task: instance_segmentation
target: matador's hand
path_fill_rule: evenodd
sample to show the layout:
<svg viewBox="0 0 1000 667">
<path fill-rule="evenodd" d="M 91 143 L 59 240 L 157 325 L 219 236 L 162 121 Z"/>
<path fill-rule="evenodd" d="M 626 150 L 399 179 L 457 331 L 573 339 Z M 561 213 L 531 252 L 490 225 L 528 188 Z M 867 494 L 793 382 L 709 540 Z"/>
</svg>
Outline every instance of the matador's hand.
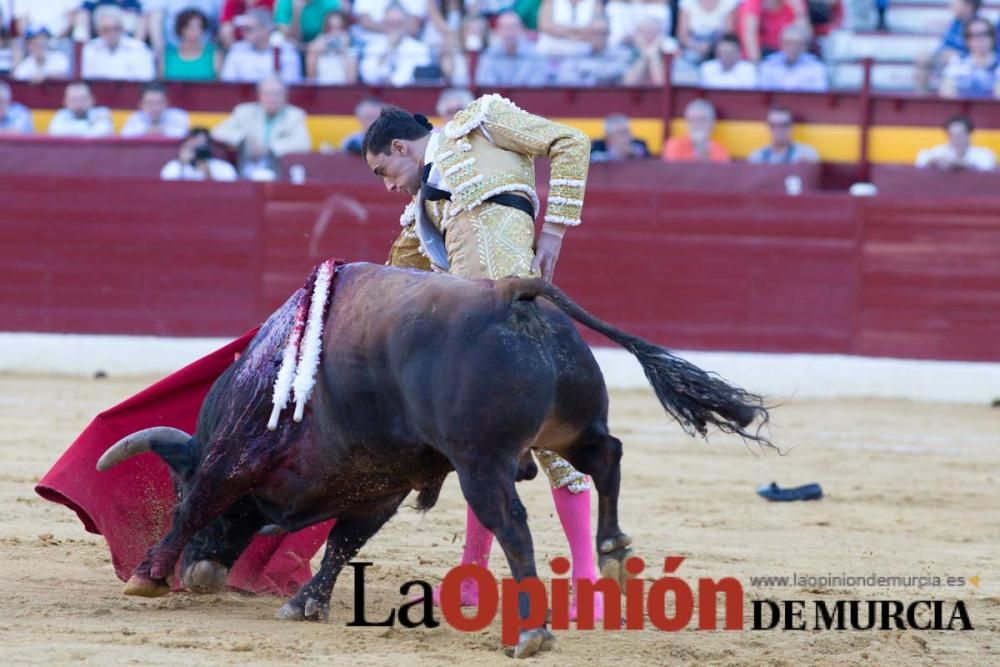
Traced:
<svg viewBox="0 0 1000 667">
<path fill-rule="evenodd" d="M 548 282 L 552 282 L 555 268 L 560 252 L 562 240 L 561 236 L 543 231 L 537 238 L 535 246 L 535 258 L 531 268 L 533 273 L 541 270 L 542 277 Z"/>
</svg>

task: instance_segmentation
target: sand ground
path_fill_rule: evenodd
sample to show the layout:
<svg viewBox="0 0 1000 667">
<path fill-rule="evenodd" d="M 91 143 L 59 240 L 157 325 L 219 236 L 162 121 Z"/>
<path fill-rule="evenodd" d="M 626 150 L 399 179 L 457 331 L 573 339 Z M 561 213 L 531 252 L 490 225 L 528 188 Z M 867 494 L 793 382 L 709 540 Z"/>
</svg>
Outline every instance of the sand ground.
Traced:
<svg viewBox="0 0 1000 667">
<path fill-rule="evenodd" d="M 536 665 L 862 665 L 1000 665 L 1000 409 L 884 401 L 791 401 L 774 412 L 773 438 L 789 452 L 755 454 L 736 439 L 716 435 L 707 443 L 689 438 L 665 417 L 650 392 L 622 392 L 612 395 L 612 426 L 625 445 L 621 517 L 652 577 L 667 553 L 687 557 L 678 574 L 693 584 L 698 577 L 737 577 L 744 585 L 748 626 L 752 599 L 899 599 L 965 601 L 974 631 L 699 631 L 561 632 L 556 650 L 532 659 Z M 296 664 L 510 665 L 499 648 L 499 622 L 479 633 L 461 633 L 443 625 L 432 630 L 345 627 L 353 613 L 353 577 L 346 571 L 335 589 L 330 624 L 293 624 L 272 620 L 281 599 L 229 593 L 205 596 L 178 594 L 152 601 L 123 597 L 101 537 L 87 534 L 71 511 L 36 497 L 32 486 L 94 414 L 148 384 L 153 379 L 93 379 L 0 376 L 0 641 L 3 664 L 279 665 Z M 405 508 L 358 556 L 376 563 L 367 580 L 371 617 L 401 603 L 397 588 L 407 579 L 437 580 L 459 559 L 465 508 L 453 477 L 448 480 L 438 506 L 425 516 Z M 946 587 L 752 586 L 750 577 L 792 575 L 979 576 L 978 585 Z M 548 575 L 547 559 L 567 552 L 545 482 L 537 480 L 518 487 L 530 514 L 541 573 Z M 753 494 L 757 485 L 774 480 L 787 486 L 820 481 L 827 495 L 821 502 L 769 504 Z M 499 547 L 493 547 L 494 572 L 507 573 Z"/>
</svg>

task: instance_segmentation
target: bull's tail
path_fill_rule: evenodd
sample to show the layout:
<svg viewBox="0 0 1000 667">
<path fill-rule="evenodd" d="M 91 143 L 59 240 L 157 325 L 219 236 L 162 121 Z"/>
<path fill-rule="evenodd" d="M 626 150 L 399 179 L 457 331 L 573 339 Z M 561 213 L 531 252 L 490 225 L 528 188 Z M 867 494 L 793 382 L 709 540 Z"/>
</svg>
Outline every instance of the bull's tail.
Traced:
<svg viewBox="0 0 1000 667">
<path fill-rule="evenodd" d="M 630 352 L 637 358 L 663 407 L 688 433 L 706 435 L 708 425 L 713 425 L 724 432 L 737 434 L 748 440 L 767 445 L 772 444 L 760 431 L 770 418 L 762 397 L 731 385 L 715 374 L 707 372 L 672 354 L 668 350 L 625 332 L 590 314 L 554 286 L 540 279 L 510 279 L 504 287 L 509 293 L 511 301 L 545 298 L 574 320 L 604 335 Z M 756 422 L 756 427 L 747 431 Z"/>
</svg>

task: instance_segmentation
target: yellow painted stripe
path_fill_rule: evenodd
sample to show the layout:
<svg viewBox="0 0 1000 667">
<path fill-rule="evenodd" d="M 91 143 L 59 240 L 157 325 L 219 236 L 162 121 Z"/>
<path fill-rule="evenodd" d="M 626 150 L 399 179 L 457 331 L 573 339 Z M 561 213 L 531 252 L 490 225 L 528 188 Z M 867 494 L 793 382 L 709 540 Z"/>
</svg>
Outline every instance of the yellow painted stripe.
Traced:
<svg viewBox="0 0 1000 667">
<path fill-rule="evenodd" d="M 913 164 L 919 150 L 947 141 L 942 129 L 923 127 L 884 126 L 872 128 L 869 135 L 871 160 L 875 163 Z M 817 148 L 822 161 L 848 163 L 858 162 L 860 129 L 851 125 L 829 124 L 796 125 L 793 133 L 794 139 Z M 765 123 L 752 121 L 719 121 L 713 136 L 726 147 L 734 158 L 744 159 L 754 150 L 768 142 L 768 131 Z M 326 145 L 337 148 L 344 138 L 359 130 L 360 126 L 352 115 L 314 115 L 307 119 L 315 151 Z M 663 145 L 663 124 L 659 119 L 638 118 L 630 120 L 633 134 L 646 142 L 652 152 L 658 155 Z M 557 120 L 579 129 L 593 139 L 603 136 L 603 118 L 562 118 Z M 226 118 L 228 114 L 217 112 L 190 112 L 191 125 L 212 128 Z M 973 137 L 974 144 L 988 147 L 1000 155 L 1000 130 L 980 130 Z M 45 134 L 55 110 L 35 110 L 33 114 L 36 133 Z M 131 111 L 115 109 L 112 113 L 116 132 L 120 131 Z M 671 135 L 676 136 L 686 133 L 684 120 L 674 119 L 671 123 Z M 432 119 L 436 126 L 440 126 L 440 119 Z"/>
</svg>

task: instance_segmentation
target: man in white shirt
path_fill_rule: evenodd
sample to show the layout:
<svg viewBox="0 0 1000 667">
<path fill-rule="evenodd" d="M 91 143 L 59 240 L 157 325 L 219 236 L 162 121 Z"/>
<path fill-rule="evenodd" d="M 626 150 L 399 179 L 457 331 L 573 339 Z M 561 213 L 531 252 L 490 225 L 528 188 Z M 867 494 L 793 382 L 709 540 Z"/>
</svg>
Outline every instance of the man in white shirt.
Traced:
<svg viewBox="0 0 1000 667">
<path fill-rule="evenodd" d="M 748 61 L 741 58 L 741 47 L 738 38 L 732 34 L 728 34 L 720 38 L 715 47 L 715 58 L 700 64 L 700 80 L 702 87 L 714 89 L 751 89 L 757 86 L 757 74 L 755 66 Z"/>
<path fill-rule="evenodd" d="M 229 50 L 225 58 L 220 76 L 220 80 L 235 82 L 259 82 L 275 74 L 274 51 L 270 41 L 274 26 L 271 13 L 263 9 L 253 9 L 245 14 L 242 29 L 243 39 L 233 45 Z M 280 76 L 285 83 L 297 83 L 302 79 L 301 60 L 296 50 L 286 43 L 281 43 L 279 56 Z"/>
<path fill-rule="evenodd" d="M 139 110 L 131 115 L 126 122 L 121 132 L 121 137 L 160 137 L 181 138 L 187 135 L 189 123 L 188 113 L 180 109 L 169 107 L 166 91 L 160 83 L 150 83 L 143 87 L 140 101 Z"/>
<path fill-rule="evenodd" d="M 405 32 L 414 38 L 419 34 L 424 21 L 428 15 L 428 0 L 355 0 L 352 6 L 351 12 L 354 18 L 352 33 L 356 39 L 364 43 L 372 38 L 390 31 L 386 23 L 386 12 L 392 5 L 402 9 L 406 17 L 406 25 Z"/>
<path fill-rule="evenodd" d="M 410 17 L 398 5 L 392 5 L 385 10 L 383 22 L 386 33 L 371 36 L 366 43 L 360 67 L 361 78 L 368 85 L 380 85 L 407 86 L 414 82 L 416 68 L 432 64 L 432 54 L 427 46 L 406 34 L 410 23 Z"/>
<path fill-rule="evenodd" d="M 758 88 L 765 90 L 806 91 L 824 91 L 828 89 L 828 76 L 825 64 L 814 55 L 806 51 L 809 36 L 805 28 L 798 24 L 793 24 L 786 27 L 781 34 L 781 50 L 763 59 L 760 65 L 758 75 Z"/>
<path fill-rule="evenodd" d="M 147 81 L 154 79 L 155 72 L 152 52 L 145 44 L 134 38 L 124 35 L 123 11 L 115 5 L 99 5 L 93 13 L 98 36 L 84 46 L 82 54 L 82 75 L 84 79 L 105 79 Z"/>
<path fill-rule="evenodd" d="M 236 170 L 231 164 L 212 156 L 210 136 L 208 130 L 201 128 L 194 128 L 181 144 L 178 158 L 167 163 L 161 171 L 160 176 L 162 180 L 217 181 L 236 181 L 238 177 Z"/>
<path fill-rule="evenodd" d="M 287 103 L 287 89 L 279 79 L 271 77 L 258 83 L 258 102 L 241 104 L 234 108 L 232 115 L 212 130 L 212 138 L 240 151 L 240 171 L 243 176 L 255 180 L 266 180 L 276 176 L 279 158 L 289 153 L 310 151 L 311 141 L 304 110 Z"/>
<path fill-rule="evenodd" d="M 988 171 L 996 168 L 996 156 L 990 148 L 971 146 L 971 134 L 974 128 L 970 120 L 961 114 L 949 119 L 945 125 L 948 138 L 948 143 L 920 151 L 915 166 L 923 168 L 936 168 L 946 170 L 973 170 Z"/>
<path fill-rule="evenodd" d="M 50 50 L 50 34 L 48 29 L 44 27 L 30 29 L 25 35 L 27 53 L 24 59 L 16 67 L 13 74 L 15 79 L 39 83 L 49 78 L 66 79 L 70 78 L 71 69 L 69 57 L 65 53 L 55 50 Z"/>
<path fill-rule="evenodd" d="M 54 115 L 49 126 L 49 134 L 53 136 L 90 138 L 112 136 L 114 131 L 111 114 L 108 108 L 95 106 L 93 97 L 88 84 L 81 82 L 75 82 L 67 85 L 64 95 L 64 107 Z"/>
</svg>

